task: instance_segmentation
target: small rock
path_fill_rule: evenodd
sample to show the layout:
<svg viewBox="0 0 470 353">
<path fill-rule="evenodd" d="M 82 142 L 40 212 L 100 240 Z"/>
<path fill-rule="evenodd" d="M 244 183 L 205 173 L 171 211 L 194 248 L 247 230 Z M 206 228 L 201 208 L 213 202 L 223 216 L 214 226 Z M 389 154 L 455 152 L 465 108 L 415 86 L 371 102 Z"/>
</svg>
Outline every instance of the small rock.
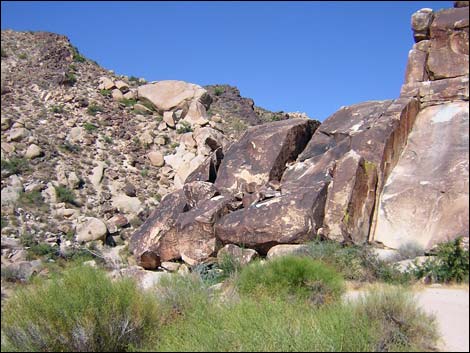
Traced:
<svg viewBox="0 0 470 353">
<path fill-rule="evenodd" d="M 124 187 L 123 188 L 124 193 L 128 196 L 133 197 L 137 196 L 136 195 L 136 189 L 134 185 L 130 183 L 126 183 Z"/>
<path fill-rule="evenodd" d="M 86 217 L 83 221 L 77 225 L 76 232 L 76 238 L 78 242 L 87 242 L 95 240 L 104 240 L 107 233 L 107 229 L 105 223 L 99 219 L 92 217 Z"/>
<path fill-rule="evenodd" d="M 37 157 L 40 157 L 43 153 L 42 149 L 38 146 L 35 144 L 31 144 L 26 151 L 25 155 L 25 158 L 29 159 L 33 159 Z"/>
<path fill-rule="evenodd" d="M 181 266 L 181 264 L 180 263 L 170 262 L 162 262 L 161 265 L 162 268 L 170 272 L 177 272 Z"/>
<path fill-rule="evenodd" d="M 113 100 L 118 101 L 122 100 L 124 97 L 123 98 L 123 93 L 118 89 L 113 89 L 111 94 L 113 99 Z"/>
<path fill-rule="evenodd" d="M 124 93 L 128 91 L 129 89 L 129 87 L 127 83 L 121 80 L 119 80 L 115 82 L 115 87 Z"/>
<path fill-rule="evenodd" d="M 163 120 L 169 127 L 173 128 L 175 127 L 174 114 L 172 111 L 167 111 L 163 113 Z"/>
<path fill-rule="evenodd" d="M 280 244 L 282 245 L 277 245 L 271 248 L 268 252 L 266 258 L 269 259 L 276 257 L 296 254 L 294 255 L 307 253 L 309 249 L 309 245 L 299 244 Z"/>
<path fill-rule="evenodd" d="M 164 157 L 162 153 L 158 151 L 152 151 L 147 154 L 147 156 L 149 159 L 152 165 L 157 167 L 161 167 L 165 164 Z"/>
</svg>

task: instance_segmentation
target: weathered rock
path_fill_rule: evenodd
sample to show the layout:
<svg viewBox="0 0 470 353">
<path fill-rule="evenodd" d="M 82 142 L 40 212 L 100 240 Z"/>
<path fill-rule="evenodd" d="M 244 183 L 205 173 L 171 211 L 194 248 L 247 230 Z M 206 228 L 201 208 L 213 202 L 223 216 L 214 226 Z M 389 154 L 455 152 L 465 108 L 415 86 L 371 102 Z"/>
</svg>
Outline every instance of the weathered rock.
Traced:
<svg viewBox="0 0 470 353">
<path fill-rule="evenodd" d="M 377 180 L 377 173 L 375 165 L 369 162 L 352 150 L 347 153 L 337 162 L 333 180 L 329 186 L 325 210 L 324 225 L 324 235 L 333 240 L 341 242 L 345 241 L 347 242 L 351 241 L 356 244 L 364 244 L 368 239 L 370 222 L 375 201 L 375 191 Z"/>
<path fill-rule="evenodd" d="M 113 80 L 112 80 L 107 77 L 100 77 L 100 84 L 98 88 L 101 89 L 109 90 L 115 87 Z"/>
<path fill-rule="evenodd" d="M 139 103 L 135 103 L 137 104 L 133 105 L 133 109 L 138 112 L 144 114 L 150 114 L 153 112 L 145 106 Z"/>
<path fill-rule="evenodd" d="M 195 125 L 203 126 L 209 123 L 209 122 L 206 110 L 204 106 L 201 102 L 195 100 L 190 103 L 188 111 L 183 121 L 185 121 L 191 125 L 192 126 L 197 126 Z"/>
<path fill-rule="evenodd" d="M 165 163 L 164 157 L 162 153 L 158 151 L 152 151 L 147 154 L 147 156 L 149 159 L 152 165 L 158 167 L 162 167 Z"/>
<path fill-rule="evenodd" d="M 380 199 L 378 219 L 374 239 L 391 248 L 399 248 L 402 244 L 414 241 L 427 250 L 436 243 L 467 234 L 469 230 L 468 205 L 469 190 L 468 177 L 468 129 L 469 119 L 468 102 L 455 102 L 437 106 L 429 107 L 419 113 L 413 131 L 409 136 L 408 143 L 397 165 L 390 175 Z"/>
<path fill-rule="evenodd" d="M 99 219 L 92 217 L 85 217 L 81 222 L 77 224 L 76 233 L 76 240 L 79 242 L 87 242 L 95 240 L 104 240 L 107 233 L 107 228 L 104 222 Z"/>
<path fill-rule="evenodd" d="M 224 151 L 230 142 L 230 141 L 227 137 L 218 131 L 213 129 L 209 127 L 204 127 L 202 128 L 198 128 L 194 131 L 193 136 L 196 142 L 197 146 L 198 154 L 206 156 L 221 147 Z"/>
<path fill-rule="evenodd" d="M 231 200 L 223 196 L 217 196 L 211 199 L 202 201 L 198 203 L 197 207 L 185 212 L 181 213 L 178 217 L 176 224 L 178 242 L 177 247 L 179 253 L 182 259 L 188 264 L 193 265 L 205 260 L 214 254 L 217 249 L 217 243 L 214 231 L 214 223 L 221 217 L 228 212 L 227 205 Z"/>
<path fill-rule="evenodd" d="M 21 127 L 17 127 L 10 129 L 9 132 L 7 139 L 7 141 L 19 141 L 30 135 L 30 131 L 25 128 Z"/>
<path fill-rule="evenodd" d="M 282 245 L 277 245 L 270 248 L 268 252 L 266 257 L 267 259 L 271 259 L 276 257 L 290 255 L 303 255 L 308 254 L 309 250 L 309 246 L 304 244 L 280 244 Z"/>
<path fill-rule="evenodd" d="M 144 223 L 132 236 L 130 240 L 130 248 L 137 260 L 137 263 L 147 269 L 155 269 L 161 262 L 179 258 L 180 254 L 176 246 L 178 242 L 175 225 L 178 217 L 187 207 L 187 202 L 183 190 L 179 190 L 165 196 L 157 207 L 150 215 Z"/>
<path fill-rule="evenodd" d="M 433 19 L 433 13 L 432 9 L 427 8 L 423 8 L 412 15 L 411 21 L 412 29 L 413 29 L 415 42 L 418 42 L 429 38 L 429 28 Z"/>
<path fill-rule="evenodd" d="M 217 176 L 217 172 L 224 156 L 223 152 L 220 147 L 207 157 L 205 159 L 198 167 L 187 176 L 185 183 L 189 183 L 195 181 L 205 181 L 213 183 L 215 182 Z"/>
<path fill-rule="evenodd" d="M 431 48 L 428 55 L 427 64 L 427 68 L 433 80 L 443 79 L 444 78 L 451 78 L 459 76 L 468 75 L 469 73 L 469 55 L 454 52 L 452 49 L 444 47 L 439 49 L 435 49 Z M 468 36 L 467 41 L 468 43 Z"/>
<path fill-rule="evenodd" d="M 121 80 L 119 80 L 115 82 L 115 84 L 116 88 L 123 92 L 127 92 L 129 89 L 129 87 L 127 83 Z"/>
<path fill-rule="evenodd" d="M 258 185 L 262 185 L 272 180 L 280 180 L 287 163 L 295 160 L 308 142 L 314 131 L 320 125 L 316 121 L 304 119 L 293 119 L 266 124 L 249 129 L 237 143 L 232 144 L 225 154 L 224 158 L 219 168 L 215 185 L 219 188 L 234 190 L 240 189 L 242 184 L 254 182 Z"/>
<path fill-rule="evenodd" d="M 123 190 L 126 195 L 130 197 L 136 197 L 137 190 L 136 190 L 135 186 L 131 183 L 127 182 L 124 186 L 122 190 Z"/>
<path fill-rule="evenodd" d="M 168 262 L 166 261 L 161 263 L 161 267 L 166 270 L 170 272 L 177 272 L 182 264 L 174 262 Z"/>
<path fill-rule="evenodd" d="M 265 255 L 269 248 L 277 244 L 288 243 L 300 243 L 315 239 L 317 231 L 323 221 L 323 215 L 328 183 L 319 183 L 305 188 L 299 188 L 294 192 L 257 203 L 245 209 L 235 211 L 220 219 L 215 226 L 216 237 L 224 243 L 243 244 Z"/>
<path fill-rule="evenodd" d="M 193 137 L 193 133 L 192 132 L 188 132 L 183 134 L 182 134 L 180 138 L 180 143 L 184 143 L 185 146 L 189 148 L 193 148 L 197 147 L 197 144 Z"/>
<path fill-rule="evenodd" d="M 111 93 L 112 98 L 116 101 L 121 101 L 124 97 L 122 91 L 118 89 L 113 89 Z"/>
<path fill-rule="evenodd" d="M 169 127 L 174 128 L 175 128 L 174 113 L 171 111 L 167 111 L 163 113 L 163 120 Z"/>
<path fill-rule="evenodd" d="M 98 188 L 100 184 L 104 174 L 104 168 L 105 166 L 104 162 L 99 161 L 98 163 L 97 161 L 97 166 L 93 168 L 90 176 L 89 177 L 91 184 L 96 188 Z"/>
<path fill-rule="evenodd" d="M 142 202 L 136 197 L 130 197 L 126 195 L 122 194 L 123 195 L 117 195 L 112 197 L 111 201 L 113 206 L 120 211 L 131 216 L 137 215 L 141 212 L 142 208 Z"/>
<path fill-rule="evenodd" d="M 193 181 L 184 185 L 183 190 L 189 207 L 194 208 L 200 202 L 204 200 L 210 199 L 218 194 L 218 190 L 212 183 L 201 181 Z"/>
<path fill-rule="evenodd" d="M 405 76 L 405 83 L 414 82 L 421 82 L 427 78 L 427 73 L 425 69 L 426 68 L 427 52 L 416 49 L 416 44 L 410 52 L 409 51 L 408 59 Z"/>
<path fill-rule="evenodd" d="M 220 264 L 224 262 L 226 257 L 230 257 L 231 259 L 235 261 L 242 266 L 246 265 L 258 257 L 258 253 L 255 250 L 246 248 L 241 248 L 234 244 L 228 244 L 218 251 L 217 255 L 217 259 Z"/>
<path fill-rule="evenodd" d="M 151 271 L 147 271 L 137 266 L 133 266 L 119 270 L 119 276 L 131 278 L 137 281 L 138 285 L 144 290 L 153 288 L 158 285 L 158 284 L 162 278 L 170 276 L 171 274 L 164 272 Z"/>
<path fill-rule="evenodd" d="M 31 144 L 27 149 L 25 153 L 25 158 L 29 159 L 33 159 L 39 157 L 43 154 L 43 152 L 41 148 L 35 144 Z"/>
<path fill-rule="evenodd" d="M 140 99 L 143 98 L 151 102 L 161 113 L 177 108 L 187 108 L 192 101 L 200 101 L 206 103 L 210 98 L 207 94 L 206 90 L 197 85 L 180 81 L 169 80 L 160 82 L 139 86 L 138 91 L 138 95 Z"/>
</svg>

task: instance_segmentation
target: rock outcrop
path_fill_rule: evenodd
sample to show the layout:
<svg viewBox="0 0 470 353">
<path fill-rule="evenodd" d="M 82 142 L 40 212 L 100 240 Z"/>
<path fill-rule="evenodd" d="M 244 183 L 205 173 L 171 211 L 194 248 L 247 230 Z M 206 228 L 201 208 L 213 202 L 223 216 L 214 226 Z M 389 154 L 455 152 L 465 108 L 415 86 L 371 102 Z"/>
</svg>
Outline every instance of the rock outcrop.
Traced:
<svg viewBox="0 0 470 353">
<path fill-rule="evenodd" d="M 186 205 L 190 209 L 172 215 L 172 226 L 168 238 L 174 239 L 174 256 L 181 258 L 191 265 L 211 257 L 225 244 L 238 244 L 254 249 L 264 255 L 274 246 L 281 244 L 300 244 L 319 237 L 350 243 L 361 244 L 376 242 L 395 249 L 413 241 L 427 249 L 437 242 L 468 234 L 468 110 L 468 7 L 457 8 L 435 12 L 429 9 L 422 9 L 412 16 L 412 26 L 416 43 L 410 52 L 405 78 L 400 97 L 392 100 L 366 102 L 342 108 L 320 124 L 300 118 L 293 118 L 250 128 L 240 139 L 229 146 L 214 145 L 205 161 L 185 181 L 197 180 L 213 183 L 215 189 L 203 199 Z M 142 228 L 159 227 L 159 221 L 148 219 Z M 216 88 L 215 103 L 225 94 L 225 88 Z M 165 251 L 155 251 L 161 259 L 168 259 Z M 146 249 L 140 248 L 135 253 L 138 258 Z"/>
</svg>

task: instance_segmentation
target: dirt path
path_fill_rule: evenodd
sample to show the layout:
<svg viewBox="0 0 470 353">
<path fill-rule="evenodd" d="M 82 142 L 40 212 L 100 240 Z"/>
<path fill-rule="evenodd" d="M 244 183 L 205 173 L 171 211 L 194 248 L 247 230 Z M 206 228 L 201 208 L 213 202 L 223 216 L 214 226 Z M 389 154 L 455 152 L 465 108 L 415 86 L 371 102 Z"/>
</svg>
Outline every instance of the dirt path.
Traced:
<svg viewBox="0 0 470 353">
<path fill-rule="evenodd" d="M 446 352 L 469 352 L 469 291 L 468 287 L 463 289 L 449 288 L 444 287 L 440 288 L 424 287 L 426 288 L 420 288 L 414 291 L 417 300 L 419 304 L 425 312 L 435 315 L 441 336 L 441 340 L 438 345 L 438 350 Z M 345 298 L 350 299 L 356 298 L 365 290 L 353 290 L 347 292 Z"/>
</svg>

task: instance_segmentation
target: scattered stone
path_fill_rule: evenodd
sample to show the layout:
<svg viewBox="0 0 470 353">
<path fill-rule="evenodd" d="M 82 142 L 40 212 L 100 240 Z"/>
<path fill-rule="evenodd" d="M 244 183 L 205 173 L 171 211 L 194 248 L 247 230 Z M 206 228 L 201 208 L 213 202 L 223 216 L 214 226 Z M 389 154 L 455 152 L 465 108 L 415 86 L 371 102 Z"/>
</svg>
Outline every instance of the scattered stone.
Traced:
<svg viewBox="0 0 470 353">
<path fill-rule="evenodd" d="M 99 219 L 92 217 L 85 217 L 77 224 L 76 233 L 76 240 L 79 242 L 87 242 L 95 240 L 104 240 L 107 233 L 107 229 L 105 223 Z"/>
<path fill-rule="evenodd" d="M 25 158 L 29 159 L 33 159 L 42 155 L 43 155 L 43 152 L 41 148 L 35 144 L 31 144 L 28 148 L 25 153 Z"/>
<path fill-rule="evenodd" d="M 152 165 L 158 167 L 162 167 L 165 163 L 164 157 L 162 153 L 158 151 L 152 151 L 147 154 L 147 156 L 149 159 Z"/>
</svg>

